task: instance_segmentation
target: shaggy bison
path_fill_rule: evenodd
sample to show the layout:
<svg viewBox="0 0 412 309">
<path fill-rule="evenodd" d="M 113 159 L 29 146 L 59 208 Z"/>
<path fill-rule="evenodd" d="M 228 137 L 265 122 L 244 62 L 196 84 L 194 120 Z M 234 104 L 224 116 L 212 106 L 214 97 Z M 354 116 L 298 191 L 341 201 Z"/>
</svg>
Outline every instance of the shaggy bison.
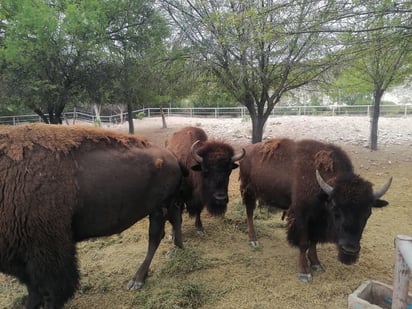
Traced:
<svg viewBox="0 0 412 309">
<path fill-rule="evenodd" d="M 139 289 L 143 284 L 153 256 L 164 234 L 165 219 L 169 219 L 175 230 L 180 231 L 180 210 L 174 209 L 174 199 L 181 183 L 182 171 L 174 155 L 168 151 L 151 145 L 143 139 L 94 128 L 44 125 L 37 124 L 17 127 L 0 127 L 0 271 L 18 278 L 28 288 L 27 308 L 61 308 L 74 294 L 79 282 L 75 243 L 89 238 L 110 235 L 121 232 L 146 216 L 150 217 L 148 253 L 128 286 L 129 289 Z M 181 238 L 177 237 L 174 243 L 178 246 L 182 246 Z"/>
<path fill-rule="evenodd" d="M 352 164 L 346 153 L 337 146 L 312 140 L 295 141 L 288 139 L 273 139 L 246 147 L 246 156 L 240 163 L 240 189 L 243 201 L 246 207 L 249 238 L 252 245 L 257 245 L 257 240 L 253 222 L 253 216 L 256 200 L 281 209 L 287 210 L 287 239 L 290 244 L 299 248 L 299 279 L 304 282 L 312 281 L 311 270 L 323 270 L 318 258 L 316 247 L 318 243 L 331 242 L 337 244 L 339 261 L 346 264 L 352 264 L 357 261 L 360 250 L 360 242 L 363 231 L 371 212 L 371 207 L 381 207 L 389 204 L 379 198 L 385 194 L 391 183 L 391 178 L 381 190 L 373 192 L 371 184 L 354 173 Z"/>
<path fill-rule="evenodd" d="M 193 127 L 186 127 L 171 135 L 166 142 L 166 147 L 175 154 L 181 164 L 189 170 L 189 176 L 184 179 L 181 197 L 182 201 L 185 205 L 190 216 L 195 216 L 195 226 L 198 232 L 202 234 L 204 233 L 200 215 L 205 205 L 211 215 L 221 215 L 226 212 L 228 200 L 228 189 L 229 177 L 232 170 L 239 166 L 235 162 L 241 159 L 244 155 L 244 150 L 240 153 L 236 154 L 231 146 L 224 142 L 208 140 L 206 133 L 201 128 Z"/>
</svg>

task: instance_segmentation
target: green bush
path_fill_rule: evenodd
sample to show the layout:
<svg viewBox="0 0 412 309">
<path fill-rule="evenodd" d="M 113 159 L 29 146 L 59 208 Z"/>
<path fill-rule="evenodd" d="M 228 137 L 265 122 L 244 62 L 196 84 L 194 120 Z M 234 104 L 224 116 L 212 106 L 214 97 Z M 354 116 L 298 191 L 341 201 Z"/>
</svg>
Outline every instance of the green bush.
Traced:
<svg viewBox="0 0 412 309">
<path fill-rule="evenodd" d="M 145 116 L 144 112 L 140 112 L 136 114 L 136 119 L 142 120 Z"/>
</svg>

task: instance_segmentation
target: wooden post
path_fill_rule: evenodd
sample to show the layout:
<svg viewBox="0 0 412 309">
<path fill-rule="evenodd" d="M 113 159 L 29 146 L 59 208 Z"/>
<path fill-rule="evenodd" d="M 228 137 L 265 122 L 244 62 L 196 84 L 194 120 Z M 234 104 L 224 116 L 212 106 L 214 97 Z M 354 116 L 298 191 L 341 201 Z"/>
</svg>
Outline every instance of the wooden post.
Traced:
<svg viewBox="0 0 412 309">
<path fill-rule="evenodd" d="M 395 253 L 396 257 L 395 260 L 394 279 L 393 288 L 392 305 L 391 309 L 406 309 L 408 304 L 408 297 L 410 270 L 412 267 L 412 237 L 403 235 L 398 235 L 395 239 Z"/>
</svg>

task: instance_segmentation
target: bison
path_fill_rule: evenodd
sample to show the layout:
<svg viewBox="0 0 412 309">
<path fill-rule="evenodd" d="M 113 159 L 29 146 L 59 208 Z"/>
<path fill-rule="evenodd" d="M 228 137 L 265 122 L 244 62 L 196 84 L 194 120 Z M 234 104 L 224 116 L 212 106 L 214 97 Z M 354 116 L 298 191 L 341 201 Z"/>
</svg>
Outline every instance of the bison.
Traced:
<svg viewBox="0 0 412 309">
<path fill-rule="evenodd" d="M 34 124 L 20 127 L 0 126 L 0 272 L 17 277 L 29 289 L 25 308 L 61 308 L 74 294 L 78 286 L 79 278 L 75 243 L 86 239 L 120 233 L 138 221 L 149 216 L 149 245 L 145 259 L 128 285 L 128 289 L 139 289 L 143 284 L 152 259 L 164 233 L 165 220 L 169 219 L 175 230 L 180 231 L 180 209 L 175 209 L 174 200 L 181 184 L 183 171 L 174 155 L 167 150 L 153 146 L 145 139 L 89 127 L 73 127 Z M 175 245 L 182 247 L 181 233 L 177 233 Z"/>
<path fill-rule="evenodd" d="M 201 235 L 204 231 L 200 215 L 205 205 L 210 214 L 215 215 L 221 215 L 225 213 L 227 209 L 228 199 L 228 189 L 229 177 L 232 170 L 238 167 L 237 161 L 241 159 L 244 155 L 244 150 L 236 155 L 233 147 L 222 141 L 216 141 L 208 140 L 207 134 L 201 128 L 193 127 L 185 127 L 171 135 L 165 143 L 167 148 L 174 153 L 180 162 L 189 171 L 189 175 L 184 179 L 181 192 L 181 201 L 185 206 L 190 216 L 195 216 L 195 227 Z"/>
<path fill-rule="evenodd" d="M 267 204 L 287 211 L 287 239 L 290 245 L 298 248 L 300 252 L 298 262 L 299 279 L 304 282 L 312 281 L 311 270 L 318 271 L 323 270 L 317 255 L 316 244 L 329 242 L 337 245 L 339 261 L 346 264 L 352 264 L 357 261 L 360 251 L 360 242 L 364 228 L 371 213 L 371 208 L 386 206 L 388 202 L 378 199 L 384 195 L 391 185 L 392 177 L 382 189 L 374 192 L 371 183 L 355 174 L 351 161 L 346 153 L 340 148 L 335 145 L 313 140 L 306 140 L 296 141 L 285 139 L 274 139 L 247 146 L 245 158 L 240 162 L 240 189 L 243 202 L 246 208 L 249 239 L 252 246 L 258 245 L 253 222 L 253 214 L 257 200 Z"/>
</svg>

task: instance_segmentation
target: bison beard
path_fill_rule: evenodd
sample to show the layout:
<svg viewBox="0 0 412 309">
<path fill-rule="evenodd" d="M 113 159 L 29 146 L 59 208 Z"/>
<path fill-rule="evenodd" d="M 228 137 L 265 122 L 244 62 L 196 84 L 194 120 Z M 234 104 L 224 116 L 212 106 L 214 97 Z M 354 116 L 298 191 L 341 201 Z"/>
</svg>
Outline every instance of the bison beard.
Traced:
<svg viewBox="0 0 412 309">
<path fill-rule="evenodd" d="M 213 196 L 208 196 L 204 195 L 204 200 L 207 201 L 206 204 L 206 208 L 211 215 L 214 216 L 220 216 L 226 213 L 228 200 L 227 196 L 221 199 L 217 199 Z"/>
</svg>

